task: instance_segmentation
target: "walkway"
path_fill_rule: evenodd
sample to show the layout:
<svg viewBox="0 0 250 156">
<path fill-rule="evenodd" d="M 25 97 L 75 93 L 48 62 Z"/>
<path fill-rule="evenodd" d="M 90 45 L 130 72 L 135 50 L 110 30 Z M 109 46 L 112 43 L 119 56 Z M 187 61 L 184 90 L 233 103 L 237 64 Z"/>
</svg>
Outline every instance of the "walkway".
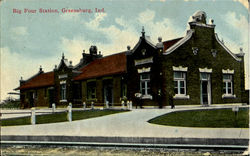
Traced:
<svg viewBox="0 0 250 156">
<path fill-rule="evenodd" d="M 171 138 L 222 138 L 249 139 L 249 129 L 245 128 L 197 128 L 177 127 L 156 125 L 148 123 L 147 121 L 155 117 L 172 111 L 192 109 L 213 109 L 219 107 L 233 107 L 231 106 L 215 106 L 211 107 L 189 106 L 177 106 L 177 108 L 173 110 L 171 109 L 135 109 L 129 112 L 114 114 L 106 116 L 77 121 L 49 124 L 31 125 L 19 126 L 1 127 L 1 135 L 14 135 L 45 136 L 93 136 L 116 137 L 148 137 Z"/>
</svg>

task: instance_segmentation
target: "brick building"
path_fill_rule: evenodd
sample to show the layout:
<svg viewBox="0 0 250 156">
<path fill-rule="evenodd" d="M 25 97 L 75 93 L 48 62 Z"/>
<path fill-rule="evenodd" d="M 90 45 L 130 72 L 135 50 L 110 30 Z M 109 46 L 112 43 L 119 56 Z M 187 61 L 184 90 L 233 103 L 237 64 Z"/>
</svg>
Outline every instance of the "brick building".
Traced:
<svg viewBox="0 0 250 156">
<path fill-rule="evenodd" d="M 70 101 L 75 107 L 82 105 L 83 101 L 89 105 L 91 101 L 95 101 L 95 105 L 102 106 L 108 101 L 110 105 L 116 106 L 121 105 L 121 99 L 126 99 L 132 101 L 136 106 L 139 102 L 144 106 L 153 106 L 157 107 L 168 106 L 172 102 L 176 105 L 188 105 L 193 104 L 208 105 L 222 103 L 237 103 L 246 102 L 247 96 L 245 89 L 244 53 L 241 51 L 237 54 L 231 52 L 218 37 L 215 31 L 215 26 L 212 20 L 207 25 L 206 17 L 206 13 L 202 11 L 198 11 L 192 16 L 193 20 L 189 23 L 190 27 L 185 36 L 180 38 L 164 41 L 160 37 L 155 45 L 145 33 L 144 28 L 137 44 L 132 49 L 128 46 L 126 51 L 103 57 L 98 51 L 96 46 L 91 46 L 88 53 L 82 52 L 82 58 L 78 64 L 74 66 L 63 55 L 60 64 L 53 71 L 45 73 L 40 68 L 38 73 L 26 81 L 20 79 L 20 87 L 17 88 L 20 92 L 21 103 L 24 108 L 29 107 L 43 106 L 50 107 L 53 102 L 59 105 L 67 105 Z M 141 93 L 140 101 L 134 96 L 137 93 Z"/>
</svg>

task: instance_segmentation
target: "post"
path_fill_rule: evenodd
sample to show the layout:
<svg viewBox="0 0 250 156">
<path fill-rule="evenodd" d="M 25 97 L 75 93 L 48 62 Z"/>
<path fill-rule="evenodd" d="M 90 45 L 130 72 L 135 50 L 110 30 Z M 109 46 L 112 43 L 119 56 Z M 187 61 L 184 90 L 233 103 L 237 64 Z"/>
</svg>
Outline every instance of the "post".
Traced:
<svg viewBox="0 0 250 156">
<path fill-rule="evenodd" d="M 122 99 L 121 103 L 122 105 L 122 109 L 124 109 L 124 101 Z"/>
<path fill-rule="evenodd" d="M 31 124 L 34 125 L 36 124 L 36 117 L 35 112 L 35 108 L 31 108 Z"/>
<path fill-rule="evenodd" d="M 54 102 L 52 105 L 52 113 L 55 113 L 56 109 L 56 106 Z"/>
<path fill-rule="evenodd" d="M 92 100 L 91 105 L 91 109 L 94 109 L 94 102 Z"/>
<path fill-rule="evenodd" d="M 234 111 L 235 117 L 235 126 L 238 126 L 237 118 L 238 118 L 239 107 L 237 106 L 236 106 L 232 108 L 233 113 Z"/>
<path fill-rule="evenodd" d="M 86 107 L 86 102 L 83 102 L 83 108 L 85 111 Z"/>
<path fill-rule="evenodd" d="M 106 101 L 106 107 L 108 110 L 109 106 L 109 101 Z"/>
<path fill-rule="evenodd" d="M 130 101 L 126 101 L 127 108 L 129 111 L 130 107 Z"/>
<path fill-rule="evenodd" d="M 67 118 L 70 123 L 72 120 L 72 105 L 71 102 L 67 108 L 67 112 L 68 110 L 67 114 Z"/>
<path fill-rule="evenodd" d="M 131 100 L 129 106 L 130 104 L 130 110 L 134 109 L 133 108 L 133 105 Z"/>
</svg>

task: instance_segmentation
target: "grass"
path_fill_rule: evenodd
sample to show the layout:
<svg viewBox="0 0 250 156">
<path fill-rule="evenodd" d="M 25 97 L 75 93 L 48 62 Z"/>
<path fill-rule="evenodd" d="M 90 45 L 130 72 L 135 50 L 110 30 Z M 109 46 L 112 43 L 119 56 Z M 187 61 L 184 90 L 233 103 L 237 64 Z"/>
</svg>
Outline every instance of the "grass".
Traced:
<svg viewBox="0 0 250 156">
<path fill-rule="evenodd" d="M 117 113 L 126 112 L 125 110 L 86 110 L 84 111 L 73 111 L 72 114 L 72 120 L 80 120 L 103 116 Z M 54 123 L 59 122 L 63 122 L 67 121 L 67 113 L 65 112 L 61 112 L 63 113 L 58 113 L 42 115 L 37 115 L 36 118 L 36 124 Z M 1 120 L 1 126 L 10 126 L 25 125 L 29 125 L 31 124 L 30 117 L 20 117 L 22 118 L 5 119 Z"/>
<path fill-rule="evenodd" d="M 163 115 L 152 119 L 148 121 L 150 123 L 162 125 L 174 126 L 187 127 L 200 127 L 221 128 L 249 128 L 249 109 L 245 109 L 241 108 L 238 113 L 237 118 L 236 117 L 234 112 L 232 112 L 232 109 L 224 109 L 202 110 L 195 110 L 189 111 L 175 112 Z"/>
</svg>

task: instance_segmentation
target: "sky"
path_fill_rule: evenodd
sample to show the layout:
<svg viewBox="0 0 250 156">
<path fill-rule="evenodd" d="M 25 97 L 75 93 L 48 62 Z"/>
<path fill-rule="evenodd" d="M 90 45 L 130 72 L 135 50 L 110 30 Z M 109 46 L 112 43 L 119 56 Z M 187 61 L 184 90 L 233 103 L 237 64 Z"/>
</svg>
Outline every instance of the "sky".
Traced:
<svg viewBox="0 0 250 156">
<path fill-rule="evenodd" d="M 185 36 L 186 32 L 189 28 L 187 23 L 189 19 L 196 11 L 201 10 L 206 12 L 207 16 L 207 21 L 212 18 L 216 26 L 215 31 L 228 48 L 234 53 L 239 53 L 241 46 L 245 54 L 246 78 L 247 88 L 249 88 L 249 55 L 248 44 L 250 43 L 248 37 L 250 35 L 248 31 L 249 22 L 248 9 L 248 0 L 143 0 L 64 0 L 0 0 L 0 36 L 1 84 L 1 90 L 0 99 L 1 101 L 9 97 L 8 92 L 13 92 L 13 89 L 19 87 L 19 81 L 21 77 L 25 80 L 38 72 L 40 64 L 45 72 L 53 70 L 54 66 L 59 64 L 62 54 L 68 59 L 73 61 L 73 65 L 79 62 L 83 50 L 87 51 L 91 45 L 96 45 L 98 49 L 104 56 L 127 50 L 128 44 L 133 48 L 138 41 L 141 34 L 142 25 L 145 29 L 146 35 L 151 37 L 151 40 L 157 43 L 157 38 L 162 37 L 163 41 Z M 82 9 L 84 12 L 79 13 L 63 12 L 70 9 Z M 54 11 L 49 13 L 45 11 L 50 9 Z M 100 12 L 95 12 L 97 8 Z"/>
</svg>

